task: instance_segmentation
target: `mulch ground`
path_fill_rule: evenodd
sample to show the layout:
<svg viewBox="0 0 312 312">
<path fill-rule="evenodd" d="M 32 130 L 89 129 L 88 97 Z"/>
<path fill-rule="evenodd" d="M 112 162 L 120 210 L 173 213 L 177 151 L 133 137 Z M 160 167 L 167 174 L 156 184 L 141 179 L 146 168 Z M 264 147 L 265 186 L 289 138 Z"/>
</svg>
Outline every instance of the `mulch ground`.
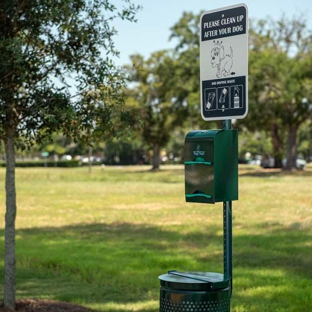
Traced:
<svg viewBox="0 0 312 312">
<path fill-rule="evenodd" d="M 16 302 L 16 312 L 94 312 L 94 310 L 91 310 L 82 306 L 77 305 L 65 302 L 62 302 L 50 300 L 28 299 L 21 299 Z M 8 310 L 3 308 L 0 308 L 0 312 L 8 312 Z"/>
</svg>

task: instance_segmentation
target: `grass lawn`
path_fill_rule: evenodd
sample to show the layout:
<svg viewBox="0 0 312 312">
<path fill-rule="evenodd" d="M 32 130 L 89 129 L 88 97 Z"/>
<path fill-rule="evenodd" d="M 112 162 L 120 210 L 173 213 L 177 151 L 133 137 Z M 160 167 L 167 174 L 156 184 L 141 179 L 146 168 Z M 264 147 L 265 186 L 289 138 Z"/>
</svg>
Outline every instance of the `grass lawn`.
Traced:
<svg viewBox="0 0 312 312">
<path fill-rule="evenodd" d="M 209 205 L 184 203 L 184 172 L 182 166 L 164 166 L 162 171 L 155 173 L 148 172 L 149 167 L 119 167 L 93 168 L 92 174 L 88 174 L 88 168 L 63 169 L 53 168 L 17 168 L 18 213 L 17 218 L 17 298 L 45 298 L 78 303 L 100 311 L 121 312 L 137 311 L 146 312 L 158 312 L 159 286 L 158 276 L 172 269 L 183 270 L 222 272 L 223 235 L 222 230 L 222 204 Z M 257 167 L 241 166 L 240 171 L 239 188 L 240 200 L 233 203 L 233 245 L 234 289 L 232 303 L 232 312 L 312 312 L 312 166 L 301 172 L 288 174 L 273 170 L 265 171 Z M 3 241 L 4 213 L 4 169 L 0 168 L 1 189 L 0 198 L 1 209 L 0 220 Z M 0 261 L 3 268 L 3 243 L 0 247 Z M 3 282 L 3 270 L 0 270 L 0 282 Z M 2 283 L 0 290 L 2 297 L 3 287 Z"/>
</svg>

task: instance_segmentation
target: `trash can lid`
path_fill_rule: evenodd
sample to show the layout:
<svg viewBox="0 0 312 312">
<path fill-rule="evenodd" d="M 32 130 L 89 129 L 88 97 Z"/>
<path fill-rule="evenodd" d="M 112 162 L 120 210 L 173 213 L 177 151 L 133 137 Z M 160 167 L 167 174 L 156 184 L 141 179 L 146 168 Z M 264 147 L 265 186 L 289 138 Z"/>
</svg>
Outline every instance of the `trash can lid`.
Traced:
<svg viewBox="0 0 312 312">
<path fill-rule="evenodd" d="M 223 274 L 211 272 L 181 272 L 174 270 L 168 272 L 168 274 L 164 274 L 159 276 L 161 286 L 167 287 L 171 289 L 178 290 L 204 290 L 223 289 L 229 287 L 230 283 L 230 277 L 224 276 Z"/>
</svg>

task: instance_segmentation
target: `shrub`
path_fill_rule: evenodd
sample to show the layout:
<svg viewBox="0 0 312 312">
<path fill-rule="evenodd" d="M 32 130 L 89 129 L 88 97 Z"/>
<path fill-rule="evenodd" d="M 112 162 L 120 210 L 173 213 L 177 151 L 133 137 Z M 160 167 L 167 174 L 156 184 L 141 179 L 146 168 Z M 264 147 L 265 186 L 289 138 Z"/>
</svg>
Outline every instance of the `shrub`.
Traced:
<svg viewBox="0 0 312 312">
<path fill-rule="evenodd" d="M 79 161 L 77 160 L 63 160 L 55 162 L 55 161 L 48 160 L 46 161 L 41 160 L 37 161 L 26 161 L 16 162 L 16 167 L 69 167 L 78 167 L 79 165 Z M 0 165 L 1 167 L 5 167 L 6 165 L 6 163 L 5 162 L 1 162 Z"/>
</svg>

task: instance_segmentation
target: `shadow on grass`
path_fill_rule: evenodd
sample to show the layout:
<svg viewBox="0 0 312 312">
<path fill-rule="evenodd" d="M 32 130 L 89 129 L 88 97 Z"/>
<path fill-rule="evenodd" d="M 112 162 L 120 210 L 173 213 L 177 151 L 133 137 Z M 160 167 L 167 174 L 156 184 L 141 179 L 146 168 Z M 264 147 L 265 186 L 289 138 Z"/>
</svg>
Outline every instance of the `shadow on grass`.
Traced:
<svg viewBox="0 0 312 312">
<path fill-rule="evenodd" d="M 184 168 L 178 169 L 165 168 L 161 168 L 158 170 L 154 170 L 150 169 L 142 170 L 130 171 L 125 171 L 125 174 L 134 175 L 141 175 L 145 177 L 146 179 L 146 173 L 149 173 L 151 177 L 155 178 L 156 176 L 156 181 L 161 182 L 169 182 L 167 183 L 177 182 L 181 183 L 182 182 L 181 177 L 185 176 L 184 175 Z M 172 178 L 173 179 L 175 180 L 173 182 Z"/>
<path fill-rule="evenodd" d="M 312 170 L 308 170 L 290 171 L 286 171 L 279 169 L 269 169 L 257 170 L 253 170 L 253 172 L 244 172 L 248 170 L 243 169 L 239 174 L 240 177 L 255 177 L 259 178 L 280 177 L 284 176 L 303 177 L 312 177 Z"/>
<path fill-rule="evenodd" d="M 222 271 L 222 238 L 219 228 L 211 226 L 202 231 L 175 226 L 164 228 L 149 225 L 122 223 L 112 224 L 84 224 L 59 228 L 50 227 L 44 228 L 22 229 L 17 231 L 17 268 L 19 296 L 28 297 L 48 297 L 52 295 L 55 300 L 74 302 L 80 304 L 96 303 L 105 306 L 108 301 L 118 304 L 135 304 L 158 299 L 159 281 L 156 277 L 172 269 L 185 270 Z M 276 225 L 269 227 L 264 224 L 259 224 L 256 232 L 264 233 L 257 235 L 253 234 L 234 237 L 234 271 L 237 269 L 245 279 L 250 279 L 254 288 L 267 286 L 267 279 L 250 273 L 259 269 L 282 270 L 288 278 L 290 287 L 296 287 L 297 278 L 312 278 L 312 248 L 307 248 L 312 240 L 312 232 L 295 230 Z M 269 281 L 274 285 L 280 285 L 280 277 L 272 276 Z M 115 310 L 109 307 L 100 311 L 131 311 L 123 308 Z M 158 310 L 142 308 L 141 312 L 150 312 Z M 239 300 L 244 304 L 243 294 Z M 260 299 L 265 303 L 269 298 Z M 238 285 L 238 291 L 243 286 Z M 249 231 L 254 233 L 254 228 Z"/>
<path fill-rule="evenodd" d="M 124 169 L 123 173 L 124 172 L 132 174 L 133 173 L 165 173 L 163 172 L 178 173 L 176 172 L 184 173 L 184 165 L 180 164 L 176 164 L 178 165 L 171 165 L 167 166 L 165 165 L 161 165 L 159 169 L 153 170 L 152 165 L 146 165 L 142 168 L 140 168 L 140 167 L 134 170 L 133 169 L 131 170 Z"/>
</svg>

